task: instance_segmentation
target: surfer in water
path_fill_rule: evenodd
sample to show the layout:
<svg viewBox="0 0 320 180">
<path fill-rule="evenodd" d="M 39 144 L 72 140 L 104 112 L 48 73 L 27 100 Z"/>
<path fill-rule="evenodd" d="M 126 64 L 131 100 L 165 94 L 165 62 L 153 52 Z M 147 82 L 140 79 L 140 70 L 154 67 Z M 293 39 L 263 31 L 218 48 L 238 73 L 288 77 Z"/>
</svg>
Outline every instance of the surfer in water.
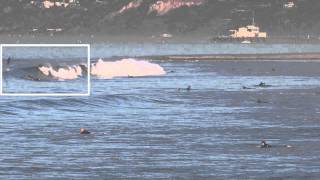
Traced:
<svg viewBox="0 0 320 180">
<path fill-rule="evenodd" d="M 291 148 L 294 146 L 290 145 L 286 144 L 287 145 L 273 146 L 269 145 L 271 144 L 266 144 L 268 143 L 264 140 L 262 140 L 260 144 L 261 145 L 256 146 L 260 148 L 264 148 L 279 147 Z"/>
<path fill-rule="evenodd" d="M 6 66 L 5 71 L 8 71 L 6 72 L 10 71 L 10 69 L 11 57 L 8 57 L 6 61 Z"/>
<path fill-rule="evenodd" d="M 189 91 L 191 91 L 191 86 L 189 85 L 188 84 L 187 88 L 178 88 L 178 91 L 184 90 Z"/>
<path fill-rule="evenodd" d="M 6 60 L 6 65 L 8 65 L 9 66 L 11 61 L 11 57 L 8 57 L 7 62 Z"/>
<path fill-rule="evenodd" d="M 271 87 L 271 85 L 267 85 L 265 82 L 261 82 L 257 85 L 256 86 L 256 87 L 267 88 L 267 87 Z"/>
<path fill-rule="evenodd" d="M 260 146 L 260 148 L 271 148 L 271 145 L 266 143 L 266 141 L 264 140 L 262 140 Z"/>
</svg>

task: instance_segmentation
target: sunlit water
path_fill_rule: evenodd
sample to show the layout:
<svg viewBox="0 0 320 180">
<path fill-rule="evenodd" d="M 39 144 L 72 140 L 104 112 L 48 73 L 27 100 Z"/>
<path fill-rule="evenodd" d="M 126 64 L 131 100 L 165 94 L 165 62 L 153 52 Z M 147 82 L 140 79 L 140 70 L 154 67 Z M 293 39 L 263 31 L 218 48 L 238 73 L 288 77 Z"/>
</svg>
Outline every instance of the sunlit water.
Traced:
<svg viewBox="0 0 320 180">
<path fill-rule="evenodd" d="M 209 179 L 288 178 L 295 179 L 316 178 L 320 176 L 320 124 L 319 120 L 320 110 L 320 79 L 319 75 L 320 63 L 316 62 L 256 62 L 170 61 L 152 60 L 152 62 L 161 65 L 166 71 L 167 75 L 150 77 L 101 79 L 94 77 L 91 82 L 91 97 L 1 97 L 0 111 L 1 115 L 0 134 L 0 178 L 5 179 L 58 179 L 62 178 L 81 179 L 154 179 L 158 178 L 171 179 Z M 127 50 L 111 53 L 113 45 L 93 45 L 92 57 L 110 57 L 115 55 L 128 56 L 154 54 L 154 45 L 149 44 L 147 49 L 136 52 L 135 46 L 123 48 Z M 68 82 L 80 87 L 83 81 L 79 80 L 56 82 L 35 82 L 12 78 L 17 82 L 16 86 L 23 90 L 29 89 L 19 87 L 26 83 L 39 83 L 50 91 L 69 89 Z M 167 45 L 171 48 L 158 52 L 164 54 L 200 53 L 200 49 L 182 51 L 180 45 Z M 256 148 L 262 139 L 266 139 L 274 147 L 269 149 Z M 79 135 L 79 127 L 84 127 L 91 131 L 91 135 Z M 300 51 L 315 51 L 317 45 L 300 47 Z M 271 86 L 266 88 L 255 87 L 262 81 Z M 185 88 L 190 84 L 192 91 L 177 88 Z M 283 46 L 284 51 L 291 48 Z M 261 52 L 271 47 L 264 47 Z M 292 148 L 284 147 L 291 144 Z M 244 85 L 250 89 L 243 89 Z"/>
</svg>

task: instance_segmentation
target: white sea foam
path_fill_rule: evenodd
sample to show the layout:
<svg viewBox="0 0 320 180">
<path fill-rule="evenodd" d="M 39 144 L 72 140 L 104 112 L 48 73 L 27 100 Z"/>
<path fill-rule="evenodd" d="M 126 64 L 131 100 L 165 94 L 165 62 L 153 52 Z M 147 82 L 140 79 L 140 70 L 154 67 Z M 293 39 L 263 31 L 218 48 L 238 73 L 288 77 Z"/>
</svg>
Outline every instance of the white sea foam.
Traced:
<svg viewBox="0 0 320 180">
<path fill-rule="evenodd" d="M 43 74 L 47 76 L 51 76 L 56 79 L 61 80 L 70 80 L 75 79 L 81 76 L 82 75 L 82 71 L 81 67 L 77 65 L 64 67 L 55 69 L 51 66 L 50 65 L 48 66 L 39 66 L 38 68 Z"/>
<path fill-rule="evenodd" d="M 105 78 L 122 77 L 126 77 L 130 76 L 134 77 L 145 76 L 153 76 L 162 75 L 166 74 L 165 70 L 159 65 L 143 60 L 138 60 L 130 58 L 128 59 L 123 59 L 118 61 L 108 62 L 101 59 L 91 65 L 91 74 L 100 78 Z"/>
<path fill-rule="evenodd" d="M 138 60 L 130 58 L 128 59 L 124 59 L 116 61 L 104 61 L 100 59 L 95 63 L 91 64 L 91 75 L 95 76 L 99 78 L 110 79 L 116 77 L 126 77 L 155 76 L 162 75 L 166 74 L 165 70 L 159 65 L 143 60 Z M 87 68 L 86 65 L 81 65 L 77 65 L 55 68 L 50 65 L 42 65 L 37 68 L 45 75 L 50 76 L 55 79 L 60 80 L 70 80 L 75 79 L 81 76 Z"/>
</svg>

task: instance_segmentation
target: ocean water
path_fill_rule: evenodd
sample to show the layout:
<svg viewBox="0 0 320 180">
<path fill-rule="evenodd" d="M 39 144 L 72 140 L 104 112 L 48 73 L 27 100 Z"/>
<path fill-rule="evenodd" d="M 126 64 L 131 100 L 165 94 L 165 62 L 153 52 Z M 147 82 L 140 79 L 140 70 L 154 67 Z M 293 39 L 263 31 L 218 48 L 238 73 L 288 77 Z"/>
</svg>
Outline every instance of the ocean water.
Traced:
<svg viewBox="0 0 320 180">
<path fill-rule="evenodd" d="M 0 97 L 0 111 L 1 115 L 0 132 L 0 179 L 259 179 L 278 178 L 301 179 L 318 179 L 320 175 L 320 123 L 319 119 L 320 109 L 320 79 L 319 74 L 320 62 L 314 61 L 255 61 L 167 61 L 156 59 L 146 59 L 152 65 L 157 65 L 165 70 L 167 74 L 134 77 L 126 76 L 102 78 L 92 75 L 91 84 L 91 97 Z M 225 45 L 200 44 L 94 44 L 91 50 L 92 61 L 96 62 L 99 58 L 116 63 L 123 58 L 114 56 L 132 57 L 136 56 L 170 54 L 183 54 L 273 52 L 317 52 L 319 45 Z M 10 55 L 14 57 L 11 63 L 9 74 L 4 73 L 6 90 L 11 91 L 15 90 L 31 92 L 37 91 L 68 92 L 86 88 L 85 76 L 70 80 L 49 79 L 38 81 L 22 78 L 20 69 L 26 65 L 26 60 L 30 60 L 32 67 L 38 65 L 42 60 L 52 64 L 77 65 L 85 58 L 66 51 L 60 51 L 64 58 L 54 56 L 44 52 L 32 53 L 15 51 Z M 264 138 L 273 148 L 264 149 L 256 147 Z M 92 132 L 88 135 L 80 135 L 79 130 L 82 126 Z M 262 81 L 271 86 L 263 87 L 255 86 Z M 139 59 L 132 59 L 133 64 L 139 67 Z M 120 70 L 129 70 L 128 65 L 123 68 L 120 62 Z M 74 56 L 76 60 L 66 61 Z M 191 90 L 186 89 L 190 84 Z"/>
</svg>

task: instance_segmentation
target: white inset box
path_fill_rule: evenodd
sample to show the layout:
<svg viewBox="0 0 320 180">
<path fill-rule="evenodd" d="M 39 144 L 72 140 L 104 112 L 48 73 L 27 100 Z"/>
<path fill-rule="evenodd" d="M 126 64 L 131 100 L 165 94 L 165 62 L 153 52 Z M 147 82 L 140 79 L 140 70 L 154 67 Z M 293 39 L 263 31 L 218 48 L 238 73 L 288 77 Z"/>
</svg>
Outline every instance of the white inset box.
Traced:
<svg viewBox="0 0 320 180">
<path fill-rule="evenodd" d="M 90 71 L 91 73 L 90 56 L 90 44 L 1 44 L 0 52 L 1 56 L 0 63 L 1 70 L 0 77 L 1 81 L 0 82 L 0 96 L 90 96 L 91 92 L 91 76 Z M 15 93 L 9 92 L 4 92 L 4 86 L 3 88 L 4 82 L 4 72 L 3 53 L 4 55 L 3 49 L 6 48 L 11 48 L 9 47 L 18 48 L 20 47 L 25 48 L 30 48 L 28 47 L 37 48 L 65 48 L 63 47 L 70 48 L 78 48 L 76 47 L 83 48 L 87 48 L 86 55 L 87 53 L 86 64 L 87 69 L 86 74 L 86 81 L 87 85 L 86 92 L 82 93 L 51 93 L 53 92 L 47 93 L 29 93 L 31 92 L 26 93 L 22 93 L 18 92 L 19 93 L 13 92 Z"/>
</svg>

